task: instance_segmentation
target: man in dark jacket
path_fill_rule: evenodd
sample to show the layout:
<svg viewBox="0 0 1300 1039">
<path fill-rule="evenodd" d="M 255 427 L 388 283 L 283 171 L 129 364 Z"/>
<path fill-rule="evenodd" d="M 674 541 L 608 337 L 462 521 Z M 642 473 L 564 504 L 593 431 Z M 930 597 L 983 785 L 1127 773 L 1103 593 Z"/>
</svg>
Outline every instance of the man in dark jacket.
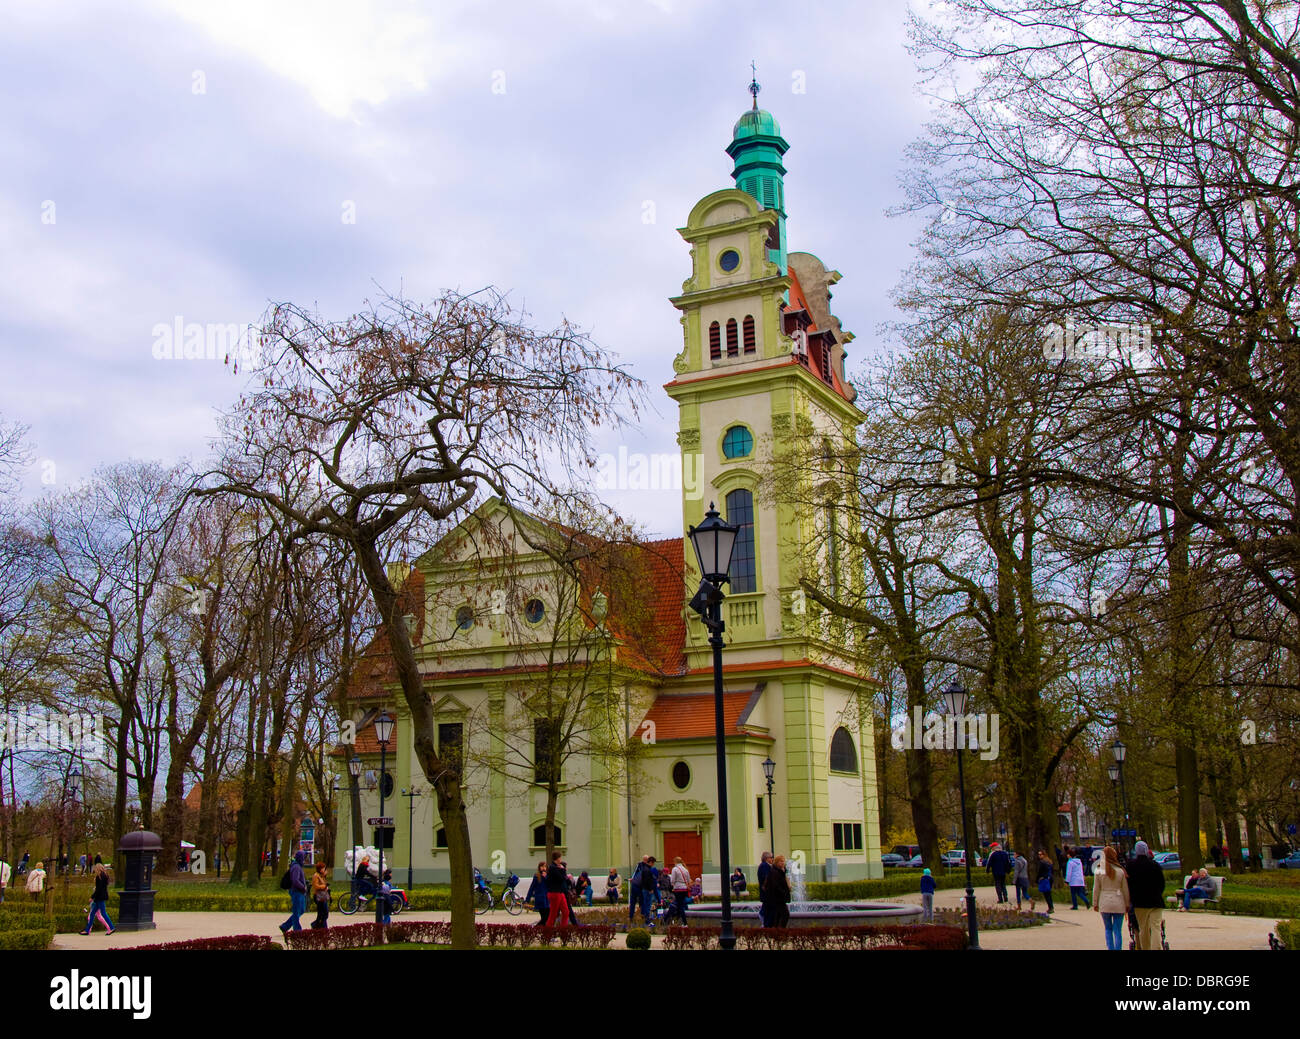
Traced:
<svg viewBox="0 0 1300 1039">
<path fill-rule="evenodd" d="M 300 851 L 295 854 L 289 870 L 289 891 L 291 899 L 291 912 L 289 918 L 279 927 L 282 933 L 292 930 L 301 930 L 300 916 L 307 910 L 307 882 L 302 866 L 305 859 L 304 853 Z"/>
<path fill-rule="evenodd" d="M 1128 864 L 1127 873 L 1131 901 L 1137 918 L 1138 930 L 1138 950 L 1161 950 L 1160 929 L 1163 911 L 1163 894 L 1165 883 L 1162 870 L 1155 861 L 1146 842 L 1140 840 L 1134 847 L 1134 853 Z"/>
<path fill-rule="evenodd" d="M 986 870 L 992 874 L 997 895 L 997 903 L 1002 904 L 1008 902 L 1006 883 L 1006 878 L 1012 867 L 1011 861 L 1006 852 L 1002 850 L 998 842 L 994 842 L 991 846 L 991 851 L 986 864 Z"/>
<path fill-rule="evenodd" d="M 763 851 L 761 857 L 760 864 L 757 869 L 756 878 L 757 888 L 761 899 L 767 877 L 771 870 L 773 857 L 771 852 Z M 760 900 L 759 916 L 764 926 L 768 926 L 766 915 L 766 905 Z"/>
<path fill-rule="evenodd" d="M 645 924 L 650 925 L 652 921 L 650 908 L 653 891 L 657 883 L 656 872 L 651 864 L 651 856 L 645 855 L 634 869 L 629 882 L 629 928 L 634 922 L 637 909 L 641 908 Z"/>
</svg>

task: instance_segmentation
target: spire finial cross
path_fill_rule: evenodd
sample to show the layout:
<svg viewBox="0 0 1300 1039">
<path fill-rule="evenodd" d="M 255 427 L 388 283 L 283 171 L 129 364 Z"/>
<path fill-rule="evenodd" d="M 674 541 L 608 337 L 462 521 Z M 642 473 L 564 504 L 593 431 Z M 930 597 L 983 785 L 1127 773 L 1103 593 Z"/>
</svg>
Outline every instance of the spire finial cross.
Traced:
<svg viewBox="0 0 1300 1039">
<path fill-rule="evenodd" d="M 757 97 L 761 88 L 756 79 L 756 65 L 755 61 L 751 60 L 751 70 L 752 74 L 751 83 L 748 88 L 753 98 L 753 109 L 757 111 Z"/>
</svg>

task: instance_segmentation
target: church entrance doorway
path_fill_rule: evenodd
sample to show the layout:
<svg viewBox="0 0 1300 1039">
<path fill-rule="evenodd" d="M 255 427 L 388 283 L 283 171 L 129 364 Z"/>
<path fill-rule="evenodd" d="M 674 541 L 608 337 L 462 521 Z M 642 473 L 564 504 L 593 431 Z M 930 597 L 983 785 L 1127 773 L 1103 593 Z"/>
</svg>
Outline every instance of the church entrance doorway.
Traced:
<svg viewBox="0 0 1300 1039">
<path fill-rule="evenodd" d="M 666 831 L 663 835 L 664 841 L 663 862 L 665 870 L 670 871 L 676 857 L 680 856 L 693 879 L 703 875 L 702 835 L 695 831 Z"/>
</svg>

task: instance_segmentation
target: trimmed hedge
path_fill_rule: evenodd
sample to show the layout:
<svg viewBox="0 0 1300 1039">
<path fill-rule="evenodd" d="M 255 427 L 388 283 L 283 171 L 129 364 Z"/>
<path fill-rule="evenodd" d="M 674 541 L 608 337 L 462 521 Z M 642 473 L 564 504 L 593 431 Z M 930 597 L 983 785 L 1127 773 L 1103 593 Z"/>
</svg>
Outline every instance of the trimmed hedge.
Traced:
<svg viewBox="0 0 1300 1039">
<path fill-rule="evenodd" d="M 134 951 L 190 951 L 213 950 L 258 951 L 283 948 L 267 935 L 249 935 L 222 936 L 123 948 Z"/>
<path fill-rule="evenodd" d="M 926 925 L 917 926 L 887 925 L 883 926 L 860 926 L 793 928 L 740 928 L 736 930 L 736 949 L 816 951 L 835 950 L 900 950 L 917 949 L 958 951 L 966 948 L 967 940 L 966 932 L 958 927 Z M 665 932 L 664 947 L 668 949 L 716 949 L 720 928 L 673 926 Z"/>
<path fill-rule="evenodd" d="M 409 921 L 386 924 L 370 923 L 287 932 L 284 939 L 289 949 L 354 949 L 386 944 L 420 944 L 451 945 L 451 922 L 425 921 Z M 523 948 L 552 946 L 599 949 L 607 948 L 614 937 L 614 928 L 605 926 L 542 928 L 527 924 L 476 924 L 478 944 L 484 947 Z"/>
<path fill-rule="evenodd" d="M 1227 887 L 1219 904 L 1220 911 L 1226 914 L 1256 916 L 1270 916 L 1276 918 L 1294 917 L 1300 910 L 1300 898 L 1274 895 L 1257 892 L 1244 892 L 1239 889 L 1230 891 Z"/>
<path fill-rule="evenodd" d="M 0 932 L 0 951 L 42 951 L 47 949 L 53 937 L 53 932 L 48 929 L 13 929 Z"/>
<path fill-rule="evenodd" d="M 10 931 L 49 928 L 43 909 L 38 912 L 17 913 L 0 910 L 0 934 Z M 85 928 L 86 916 L 79 912 L 58 911 L 53 918 L 53 929 L 55 933 L 65 933 L 81 931 Z"/>
<path fill-rule="evenodd" d="M 1300 920 L 1290 919 L 1292 920 L 1278 920 L 1275 930 L 1277 936 L 1285 945 L 1287 950 L 1295 951 L 1300 949 Z"/>
</svg>

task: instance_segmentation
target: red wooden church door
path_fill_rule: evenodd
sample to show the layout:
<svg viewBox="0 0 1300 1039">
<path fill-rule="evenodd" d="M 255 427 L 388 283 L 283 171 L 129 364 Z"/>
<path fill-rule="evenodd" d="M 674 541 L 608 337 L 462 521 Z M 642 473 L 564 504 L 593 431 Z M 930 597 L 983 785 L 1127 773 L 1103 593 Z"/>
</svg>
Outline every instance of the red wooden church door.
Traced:
<svg viewBox="0 0 1300 1039">
<path fill-rule="evenodd" d="M 663 868 L 670 872 L 676 856 L 680 856 L 693 879 L 702 875 L 702 835 L 694 831 L 669 831 L 664 833 L 664 843 Z"/>
</svg>

